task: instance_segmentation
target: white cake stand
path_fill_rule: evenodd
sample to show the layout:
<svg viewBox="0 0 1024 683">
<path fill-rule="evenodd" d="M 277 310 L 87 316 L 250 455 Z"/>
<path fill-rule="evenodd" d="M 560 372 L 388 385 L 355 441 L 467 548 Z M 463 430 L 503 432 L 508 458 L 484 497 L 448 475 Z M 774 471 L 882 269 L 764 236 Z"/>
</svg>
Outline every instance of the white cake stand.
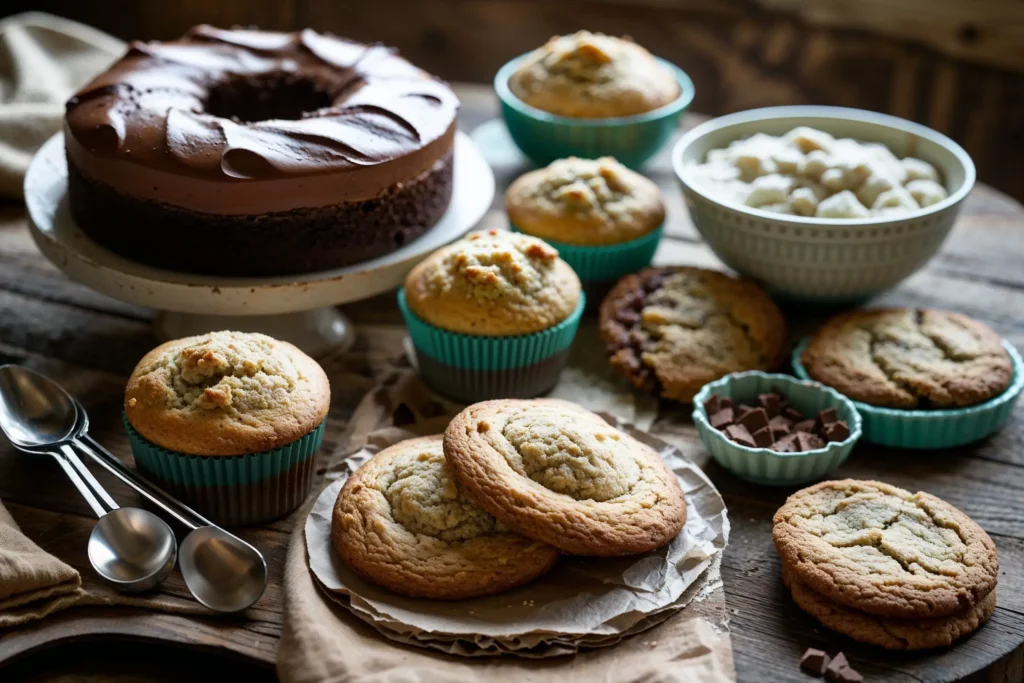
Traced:
<svg viewBox="0 0 1024 683">
<path fill-rule="evenodd" d="M 462 236 L 482 218 L 493 201 L 495 186 L 493 173 L 474 142 L 460 131 L 455 139 L 453 195 L 449 208 L 438 223 L 418 239 L 381 258 L 334 270 L 294 276 L 253 278 L 210 277 L 158 269 L 125 259 L 96 244 L 80 230 L 70 215 L 67 198 L 67 171 L 62 133 L 48 140 L 33 159 L 24 182 L 31 234 L 43 254 L 72 279 L 115 299 L 156 309 L 155 332 L 163 340 L 223 329 L 258 331 L 293 343 L 316 356 L 352 343 L 351 325 L 333 305 L 365 299 L 399 287 L 408 271 L 428 253 Z"/>
</svg>

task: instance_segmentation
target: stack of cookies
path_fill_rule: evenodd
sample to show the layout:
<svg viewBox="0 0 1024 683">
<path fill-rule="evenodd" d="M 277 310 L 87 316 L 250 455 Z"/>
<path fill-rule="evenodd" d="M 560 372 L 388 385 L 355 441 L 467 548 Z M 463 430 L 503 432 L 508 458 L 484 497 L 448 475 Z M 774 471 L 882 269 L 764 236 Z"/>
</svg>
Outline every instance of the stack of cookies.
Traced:
<svg viewBox="0 0 1024 683">
<path fill-rule="evenodd" d="M 843 480 L 823 482 L 793 494 L 774 516 L 774 541 L 782 560 L 782 577 L 798 606 L 828 627 L 863 642 L 894 650 L 912 650 L 944 647 L 969 634 L 990 618 L 995 607 L 998 560 L 995 546 L 985 531 L 958 509 L 927 493 L 914 493 L 876 481 Z"/>
<path fill-rule="evenodd" d="M 597 415 L 564 400 L 496 400 L 471 405 L 454 418 L 443 435 L 405 441 L 379 452 L 348 479 L 338 496 L 332 520 L 332 541 L 339 554 L 354 571 L 372 582 L 408 596 L 439 599 L 462 599 L 495 593 L 529 582 L 553 567 L 560 553 L 595 556 L 619 556 L 647 552 L 666 544 L 680 532 L 686 520 L 686 504 L 678 482 L 656 451 L 610 425 Z"/>
</svg>

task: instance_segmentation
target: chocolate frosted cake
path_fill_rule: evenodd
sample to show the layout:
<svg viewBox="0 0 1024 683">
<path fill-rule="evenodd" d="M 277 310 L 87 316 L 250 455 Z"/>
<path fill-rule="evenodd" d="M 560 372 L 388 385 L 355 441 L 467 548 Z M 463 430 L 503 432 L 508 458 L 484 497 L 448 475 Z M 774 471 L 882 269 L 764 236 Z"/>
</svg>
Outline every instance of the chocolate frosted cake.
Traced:
<svg viewBox="0 0 1024 683">
<path fill-rule="evenodd" d="M 292 34 L 198 27 L 173 43 L 133 43 L 125 56 L 68 101 L 65 128 L 71 213 L 83 230 L 98 243 L 132 260 L 177 271 L 234 276 L 286 275 L 330 269 L 382 256 L 418 237 L 440 218 L 450 201 L 457 98 L 448 87 L 382 46 L 361 44 L 307 30 Z"/>
</svg>

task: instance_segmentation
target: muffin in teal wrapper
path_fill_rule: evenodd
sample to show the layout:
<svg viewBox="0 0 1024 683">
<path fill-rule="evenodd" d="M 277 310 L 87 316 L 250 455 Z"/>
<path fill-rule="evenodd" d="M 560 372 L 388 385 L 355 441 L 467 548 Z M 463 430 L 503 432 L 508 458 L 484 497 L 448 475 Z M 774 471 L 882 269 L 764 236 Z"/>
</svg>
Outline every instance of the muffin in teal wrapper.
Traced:
<svg viewBox="0 0 1024 683">
<path fill-rule="evenodd" d="M 167 342 L 147 354 L 137 365 L 126 387 L 124 421 L 138 470 L 171 494 L 216 523 L 227 526 L 257 524 L 276 519 L 299 507 L 311 490 L 316 469 L 316 454 L 323 438 L 330 401 L 330 385 L 321 366 L 294 346 L 257 333 L 216 332 Z"/>
<path fill-rule="evenodd" d="M 539 165 L 570 156 L 593 158 L 610 155 L 631 168 L 638 168 L 663 148 L 677 128 L 679 118 L 693 100 L 694 86 L 687 74 L 667 61 L 655 57 L 631 41 L 583 31 L 571 36 L 556 37 L 540 48 L 510 61 L 499 70 L 494 81 L 504 120 L 513 140 L 526 156 Z"/>
<path fill-rule="evenodd" d="M 438 393 L 468 403 L 497 398 L 530 398 L 545 393 L 554 386 L 567 360 L 586 302 L 578 277 L 552 247 L 541 240 L 514 232 L 491 230 L 472 234 L 430 255 L 411 271 L 397 297 L 414 348 L 418 369 L 425 382 Z"/>
<path fill-rule="evenodd" d="M 522 175 L 511 184 L 504 197 L 511 229 L 546 240 L 577 273 L 592 307 L 597 307 L 610 289 L 622 276 L 636 272 L 650 265 L 662 237 L 665 209 L 662 193 L 653 181 L 627 168 L 611 157 L 584 159 L 570 157 Z"/>
<path fill-rule="evenodd" d="M 694 399 L 693 419 L 701 439 L 713 459 L 738 477 L 758 484 L 775 485 L 792 485 L 804 483 L 819 478 L 836 469 L 849 457 L 862 433 L 861 419 L 853 403 L 832 389 L 810 381 L 800 380 L 787 375 L 749 371 L 731 374 L 703 386 Z M 721 431 L 711 426 L 704 404 L 713 395 L 730 398 L 736 404 L 744 403 L 756 405 L 758 395 L 778 391 L 797 411 L 812 419 L 819 411 L 834 407 L 839 419 L 847 423 L 850 435 L 842 441 L 828 441 L 823 448 L 799 452 L 778 452 L 769 448 L 750 448 L 734 442 Z"/>
<path fill-rule="evenodd" d="M 1013 378 L 1009 387 L 996 397 L 977 405 L 960 408 L 907 410 L 875 406 L 859 401 L 851 401 L 863 419 L 864 440 L 884 446 L 908 449 L 930 449 L 949 448 L 981 440 L 1001 430 L 1009 420 L 1024 388 L 1024 364 L 1019 353 L 1013 345 L 1003 339 L 1002 344 L 1013 364 Z M 810 377 L 800 358 L 811 340 L 805 337 L 793 352 L 792 361 L 795 373 L 802 378 Z"/>
</svg>

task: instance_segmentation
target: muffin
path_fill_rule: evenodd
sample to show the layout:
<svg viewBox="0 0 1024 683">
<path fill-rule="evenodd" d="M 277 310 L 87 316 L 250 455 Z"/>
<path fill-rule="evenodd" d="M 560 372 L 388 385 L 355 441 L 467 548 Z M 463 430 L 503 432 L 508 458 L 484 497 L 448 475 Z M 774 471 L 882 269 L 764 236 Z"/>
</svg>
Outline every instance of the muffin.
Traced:
<svg viewBox="0 0 1024 683">
<path fill-rule="evenodd" d="M 665 206 L 661 192 L 655 183 L 608 157 L 592 160 L 571 157 L 525 174 L 512 183 L 505 195 L 505 203 L 510 223 L 515 230 L 544 239 L 557 248 L 561 256 L 577 272 L 591 301 L 596 303 L 620 277 L 650 265 L 658 245 L 665 216 Z"/>
<path fill-rule="evenodd" d="M 811 378 L 833 387 L 850 398 L 870 405 L 901 409 L 958 408 L 976 405 L 1000 395 L 1010 386 L 1014 375 L 1013 363 L 998 334 L 988 326 L 959 313 L 929 309 L 894 308 L 855 311 L 831 319 L 815 333 L 801 356 L 802 365 Z"/>
<path fill-rule="evenodd" d="M 125 423 L 138 469 L 171 493 L 214 521 L 226 525 L 254 524 L 280 517 L 300 505 L 310 490 L 315 472 L 315 452 L 319 448 L 330 403 L 330 386 L 322 367 L 294 346 L 261 334 L 224 331 L 180 339 L 160 345 L 142 358 L 128 381 L 125 396 Z"/>
<path fill-rule="evenodd" d="M 554 547 L 514 533 L 470 499 L 466 490 L 455 480 L 442 450 L 442 434 L 403 441 L 381 451 L 357 470 L 339 492 L 332 518 L 332 543 L 342 559 L 363 578 L 398 593 L 419 598 L 454 600 L 490 595 L 527 583 L 550 570 L 556 563 L 560 552 Z"/>
<path fill-rule="evenodd" d="M 553 247 L 534 237 L 505 231 L 491 230 L 474 233 L 432 254 L 411 271 L 397 297 L 415 349 L 418 368 L 425 382 L 439 393 L 461 401 L 471 402 L 496 397 L 532 397 L 551 390 L 564 366 L 586 302 L 578 276 Z"/>
<path fill-rule="evenodd" d="M 680 95 L 681 88 L 674 74 L 660 63 L 645 49 L 629 40 L 586 31 L 580 31 L 570 36 L 556 36 L 526 57 L 511 76 L 508 83 L 511 92 L 522 101 L 535 108 L 555 115 L 574 118 L 596 119 L 632 116 L 657 109 L 671 102 Z"/>
<path fill-rule="evenodd" d="M 733 372 L 748 370 L 771 370 L 782 361 L 785 325 L 782 313 L 765 292 L 752 281 L 737 279 L 721 272 L 692 267 L 679 266 L 647 269 L 621 279 L 601 304 L 599 322 L 602 339 L 606 344 L 611 364 L 635 386 L 664 398 L 690 403 L 703 385 Z"/>
</svg>

